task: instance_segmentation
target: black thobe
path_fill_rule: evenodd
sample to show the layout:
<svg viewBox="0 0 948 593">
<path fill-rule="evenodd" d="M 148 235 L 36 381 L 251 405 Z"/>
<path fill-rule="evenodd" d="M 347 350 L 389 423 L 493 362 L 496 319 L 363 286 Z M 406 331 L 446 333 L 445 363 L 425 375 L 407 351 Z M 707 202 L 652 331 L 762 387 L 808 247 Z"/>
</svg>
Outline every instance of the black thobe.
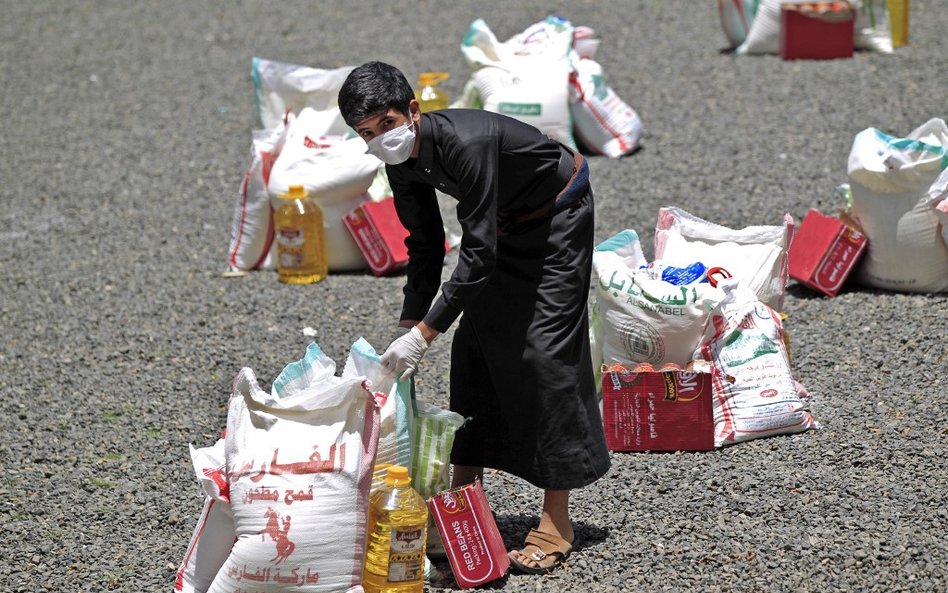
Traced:
<svg viewBox="0 0 948 593">
<path fill-rule="evenodd" d="M 419 157 L 400 165 L 386 166 L 398 216 L 411 235 L 406 239 L 409 255 L 402 319 L 420 320 L 442 333 L 463 313 L 452 344 L 450 408 L 468 419 L 456 435 L 451 457 L 452 464 L 501 469 L 544 489 L 570 489 L 587 485 L 602 476 L 610 466 L 591 367 L 587 309 L 593 242 L 593 200 L 586 178 L 570 184 L 571 204 L 523 224 L 509 224 L 543 210 L 563 191 L 574 172 L 574 154 L 528 125 L 509 117 L 479 110 L 445 110 L 421 115 Z M 462 231 L 457 266 L 448 281 L 440 284 L 444 257 L 444 228 L 434 188 L 457 199 L 457 215 Z"/>
</svg>

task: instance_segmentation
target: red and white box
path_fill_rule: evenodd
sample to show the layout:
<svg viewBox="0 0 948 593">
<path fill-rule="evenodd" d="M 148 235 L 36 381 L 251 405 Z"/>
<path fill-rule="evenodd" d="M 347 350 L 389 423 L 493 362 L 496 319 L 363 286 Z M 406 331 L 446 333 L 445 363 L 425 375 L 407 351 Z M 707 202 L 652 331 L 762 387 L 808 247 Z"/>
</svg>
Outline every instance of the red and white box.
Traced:
<svg viewBox="0 0 948 593">
<path fill-rule="evenodd" d="M 657 369 L 643 363 L 631 368 L 615 365 L 604 367 L 602 376 L 603 396 L 603 418 L 607 447 L 612 451 L 704 451 L 714 449 L 714 428 L 712 402 L 712 370 L 709 364 L 698 361 L 683 368 L 676 365 L 665 365 Z"/>
<path fill-rule="evenodd" d="M 779 55 L 783 60 L 798 59 L 831 59 L 852 57 L 854 48 L 855 22 L 855 11 L 849 2 L 834 1 L 805 3 L 786 2 L 781 4 L 779 47 Z"/>
<path fill-rule="evenodd" d="M 408 236 L 408 232 L 399 221 L 394 208 L 394 199 L 387 198 L 378 202 L 368 200 L 353 209 L 343 217 L 343 222 L 366 259 L 373 274 L 379 276 L 398 271 L 407 264 L 408 255 L 404 240 Z"/>
<path fill-rule="evenodd" d="M 489 506 L 479 480 L 474 483 L 440 493 L 428 499 L 427 503 L 442 540 L 457 583 L 463 589 L 475 587 L 502 578 L 508 571 L 510 563 L 504 544 Z"/>
<path fill-rule="evenodd" d="M 814 209 L 810 209 L 793 237 L 788 254 L 790 277 L 811 288 L 830 296 L 836 296 L 866 248 L 868 240 L 861 232 L 845 223 L 837 217 L 825 215 Z"/>
</svg>

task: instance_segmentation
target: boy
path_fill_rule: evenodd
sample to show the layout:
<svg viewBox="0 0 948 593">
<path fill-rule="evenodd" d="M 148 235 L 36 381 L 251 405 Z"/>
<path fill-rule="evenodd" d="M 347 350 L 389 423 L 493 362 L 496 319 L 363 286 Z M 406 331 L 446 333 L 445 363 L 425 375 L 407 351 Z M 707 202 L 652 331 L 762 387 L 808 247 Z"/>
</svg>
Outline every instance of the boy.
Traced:
<svg viewBox="0 0 948 593">
<path fill-rule="evenodd" d="M 451 456 L 454 487 L 482 478 L 484 466 L 514 474 L 545 491 L 539 525 L 527 536 L 523 549 L 509 552 L 513 567 L 525 573 L 546 573 L 560 565 L 571 552 L 574 535 L 568 508 L 569 491 L 597 481 L 610 467 L 591 367 L 587 307 L 593 244 L 593 199 L 586 162 L 577 154 L 518 120 L 486 111 L 449 109 L 423 114 L 403 73 L 386 63 L 370 62 L 352 70 L 339 92 L 339 106 L 344 119 L 367 143 L 369 152 L 384 161 L 400 221 L 409 230 L 407 277 L 398 335 L 381 357 L 384 367 L 406 378 L 413 374 L 431 342 L 460 316 L 451 351 L 450 409 L 469 419 L 457 432 Z M 444 230 L 435 188 L 458 200 L 457 213 L 462 232 L 457 266 L 443 286 L 440 281 L 444 258 Z"/>
</svg>

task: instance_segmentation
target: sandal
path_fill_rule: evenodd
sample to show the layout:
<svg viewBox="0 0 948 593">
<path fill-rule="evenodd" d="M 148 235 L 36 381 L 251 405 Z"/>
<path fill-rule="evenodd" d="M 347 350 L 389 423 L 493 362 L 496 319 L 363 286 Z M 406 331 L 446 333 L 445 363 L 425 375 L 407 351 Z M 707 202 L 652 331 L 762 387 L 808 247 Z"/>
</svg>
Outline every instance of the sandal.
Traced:
<svg viewBox="0 0 948 593">
<path fill-rule="evenodd" d="M 562 564 L 573 550 L 572 544 L 558 536 L 532 529 L 526 537 L 524 548 L 519 553 L 536 562 L 539 566 L 532 566 L 524 564 L 515 556 L 513 551 L 508 553 L 512 566 L 520 572 L 528 574 L 547 574 Z M 532 552 L 528 553 L 524 550 L 530 546 L 537 548 Z"/>
</svg>

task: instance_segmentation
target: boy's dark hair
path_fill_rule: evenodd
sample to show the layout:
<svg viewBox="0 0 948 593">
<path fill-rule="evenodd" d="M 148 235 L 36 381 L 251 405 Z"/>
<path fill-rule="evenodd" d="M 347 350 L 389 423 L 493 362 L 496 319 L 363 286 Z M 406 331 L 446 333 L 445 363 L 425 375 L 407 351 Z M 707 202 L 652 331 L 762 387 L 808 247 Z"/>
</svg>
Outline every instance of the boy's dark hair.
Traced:
<svg viewBox="0 0 948 593">
<path fill-rule="evenodd" d="M 372 115 L 387 112 L 391 107 L 407 115 L 409 111 L 409 103 L 414 97 L 413 90 L 402 72 L 393 66 L 382 62 L 372 61 L 357 67 L 349 73 L 338 94 L 338 105 L 344 120 L 349 127 L 354 127 L 356 123 Z"/>
</svg>

